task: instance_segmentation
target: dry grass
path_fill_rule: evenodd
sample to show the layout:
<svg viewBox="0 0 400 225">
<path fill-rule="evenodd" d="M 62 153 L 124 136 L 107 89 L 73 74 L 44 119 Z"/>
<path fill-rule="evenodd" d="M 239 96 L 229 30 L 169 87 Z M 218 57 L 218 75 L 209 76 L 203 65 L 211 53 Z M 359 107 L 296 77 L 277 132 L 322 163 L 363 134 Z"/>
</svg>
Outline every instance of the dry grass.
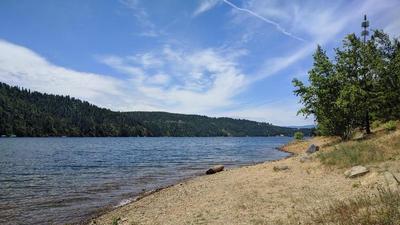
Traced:
<svg viewBox="0 0 400 225">
<path fill-rule="evenodd" d="M 370 192 L 345 200 L 332 200 L 326 205 L 313 210 L 308 211 L 303 218 L 288 224 L 297 224 L 302 221 L 300 224 L 310 224 L 353 225 L 353 224 L 372 225 L 389 225 L 400 224 L 400 192 L 392 192 L 386 189 L 378 188 L 377 192 Z M 392 122 L 388 123 L 382 124 L 375 123 L 374 127 L 374 134 L 362 138 L 337 144 L 325 149 L 317 154 L 322 164 L 341 168 L 359 165 L 368 165 L 395 159 L 400 159 L 400 131 L 396 129 L 396 125 Z M 352 185 L 359 187 L 358 183 Z"/>
<path fill-rule="evenodd" d="M 357 141 L 351 141 L 338 144 L 334 146 L 328 151 L 324 151 L 318 154 L 318 158 L 320 159 L 323 164 L 331 166 L 337 166 L 341 168 L 353 166 L 363 164 L 369 164 L 382 161 L 389 160 L 395 158 L 399 156 L 400 150 L 400 132 L 396 131 L 389 134 L 378 133 L 372 136 L 365 140 Z"/>
<path fill-rule="evenodd" d="M 400 192 L 392 192 L 386 189 L 379 188 L 376 194 L 366 194 L 347 200 L 334 200 L 321 210 L 319 209 L 309 211 L 302 220 L 306 222 L 302 223 L 311 225 L 318 224 L 341 225 L 355 225 L 359 224 L 366 225 L 396 225 L 400 224 Z M 298 222 L 291 222 L 291 224 L 298 224 Z"/>
<path fill-rule="evenodd" d="M 318 156 L 322 163 L 326 165 L 332 166 L 333 165 L 337 166 L 341 168 L 370 163 L 374 162 L 383 161 L 386 157 L 384 153 L 377 145 L 363 142 L 361 143 L 354 142 L 352 143 L 342 144 L 334 147 L 334 151 L 325 152 L 321 152 Z"/>
</svg>

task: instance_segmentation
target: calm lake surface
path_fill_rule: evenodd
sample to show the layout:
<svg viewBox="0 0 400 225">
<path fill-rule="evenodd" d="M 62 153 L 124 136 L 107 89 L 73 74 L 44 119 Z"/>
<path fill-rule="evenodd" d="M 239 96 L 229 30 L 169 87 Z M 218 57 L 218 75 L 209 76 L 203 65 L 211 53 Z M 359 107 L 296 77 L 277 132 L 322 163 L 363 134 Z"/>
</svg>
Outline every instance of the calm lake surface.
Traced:
<svg viewBox="0 0 400 225">
<path fill-rule="evenodd" d="M 235 138 L 227 137 L 205 138 L 169 138 L 0 138 L 0 224 L 61 224 L 78 222 L 84 219 L 103 208 L 120 204 L 143 192 L 173 184 L 183 179 L 202 174 L 211 166 L 217 164 L 222 164 L 229 168 L 283 158 L 289 154 L 274 149 L 290 141 L 290 137 L 251 137 Z"/>
</svg>

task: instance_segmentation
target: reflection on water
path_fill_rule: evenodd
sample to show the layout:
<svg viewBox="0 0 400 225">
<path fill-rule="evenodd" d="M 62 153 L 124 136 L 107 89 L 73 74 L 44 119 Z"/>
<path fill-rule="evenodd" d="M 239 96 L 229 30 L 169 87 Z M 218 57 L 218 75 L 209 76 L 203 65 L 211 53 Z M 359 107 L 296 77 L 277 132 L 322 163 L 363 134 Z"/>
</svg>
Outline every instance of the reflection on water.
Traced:
<svg viewBox="0 0 400 225">
<path fill-rule="evenodd" d="M 240 166 L 284 157 L 288 154 L 274 149 L 292 139 L 285 137 L 259 137 L 225 138 L 216 138 L 12 138 L 0 138 L 0 224 L 60 224 L 78 222 L 105 206 L 117 205 L 138 194 L 145 190 L 150 190 L 172 184 L 182 179 L 203 173 L 210 165 L 223 164 L 228 167 Z"/>
</svg>

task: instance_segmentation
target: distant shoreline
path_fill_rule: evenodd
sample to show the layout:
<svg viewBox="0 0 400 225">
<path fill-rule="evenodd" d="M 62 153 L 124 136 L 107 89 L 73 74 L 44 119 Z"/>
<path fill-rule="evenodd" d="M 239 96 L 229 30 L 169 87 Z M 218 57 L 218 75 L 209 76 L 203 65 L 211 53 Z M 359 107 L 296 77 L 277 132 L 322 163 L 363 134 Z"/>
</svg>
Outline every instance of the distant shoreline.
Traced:
<svg viewBox="0 0 400 225">
<path fill-rule="evenodd" d="M 269 136 L 12 136 L 14 137 L 6 136 L 1 136 L 0 138 L 10 139 L 13 138 L 214 138 L 219 137 L 228 138 L 232 137 L 233 138 L 241 137 L 244 138 L 249 137 L 247 138 L 266 137 L 292 137 L 294 136 L 290 136 L 282 135 L 284 136 L 278 135 L 273 135 Z"/>
</svg>

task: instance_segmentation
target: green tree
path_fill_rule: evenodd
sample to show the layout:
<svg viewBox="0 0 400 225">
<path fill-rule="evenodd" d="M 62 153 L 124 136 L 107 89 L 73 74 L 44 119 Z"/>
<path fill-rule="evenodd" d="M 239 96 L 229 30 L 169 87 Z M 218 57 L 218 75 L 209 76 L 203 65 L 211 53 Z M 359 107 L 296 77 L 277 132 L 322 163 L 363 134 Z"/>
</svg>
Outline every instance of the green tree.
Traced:
<svg viewBox="0 0 400 225">
<path fill-rule="evenodd" d="M 340 80 L 343 81 L 341 99 L 343 104 L 349 104 L 342 107 L 350 107 L 354 114 L 358 126 L 363 127 L 368 135 L 370 132 L 370 113 L 376 111 L 376 96 L 374 93 L 377 84 L 375 79 L 380 76 L 378 66 L 380 57 L 374 44 L 371 40 L 364 44 L 356 35 L 351 34 L 344 39 L 342 49 L 336 49 L 336 70 Z"/>
<path fill-rule="evenodd" d="M 295 132 L 294 134 L 294 138 L 297 140 L 302 140 L 304 138 L 304 134 L 301 132 Z"/>
<path fill-rule="evenodd" d="M 400 47 L 400 43 L 398 39 L 391 40 L 389 36 L 382 31 L 376 30 L 372 36 L 371 40 L 379 56 L 375 61 L 374 66 L 379 75 L 380 76 L 376 76 L 377 84 L 375 91 L 375 95 L 377 96 L 376 106 L 378 109 L 374 115 L 375 119 L 387 120 L 391 120 L 400 118 Z"/>
<path fill-rule="evenodd" d="M 325 51 L 319 46 L 313 56 L 314 60 L 313 68 L 309 72 L 309 86 L 305 86 L 304 83 L 294 78 L 293 83 L 296 88 L 294 92 L 297 96 L 300 96 L 300 101 L 303 105 L 299 112 L 307 117 L 313 115 L 317 123 L 317 131 L 323 135 L 339 135 L 344 137 L 348 136 L 353 125 L 352 114 L 354 112 L 343 107 L 344 102 L 340 101 L 339 95 L 342 82 L 337 75 L 335 69 L 334 65 L 327 56 Z"/>
<path fill-rule="evenodd" d="M 335 49 L 335 59 L 332 63 L 319 45 L 314 55 L 314 66 L 309 72 L 309 85 L 307 86 L 297 79 L 292 80 L 295 87 L 294 93 L 300 97 L 300 101 L 304 106 L 298 112 L 307 116 L 313 115 L 317 123 L 317 133 L 324 135 L 339 135 L 347 139 L 355 128 L 362 128 L 369 134 L 371 118 L 385 121 L 400 118 L 400 45 L 398 39 L 390 40 L 389 36 L 381 31 L 375 31 L 370 40 L 364 44 L 356 35 L 352 34 L 345 37 L 342 47 Z"/>
</svg>

